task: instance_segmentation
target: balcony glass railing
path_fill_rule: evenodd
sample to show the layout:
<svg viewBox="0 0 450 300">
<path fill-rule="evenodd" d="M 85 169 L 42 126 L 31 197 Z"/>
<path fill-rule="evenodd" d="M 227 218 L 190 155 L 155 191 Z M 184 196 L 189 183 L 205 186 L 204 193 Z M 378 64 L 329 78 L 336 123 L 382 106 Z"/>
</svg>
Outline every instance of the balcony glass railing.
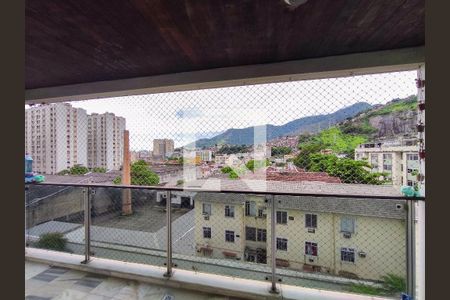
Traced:
<svg viewBox="0 0 450 300">
<path fill-rule="evenodd" d="M 398 298 L 402 292 L 413 294 L 415 237 L 413 217 L 415 203 L 424 199 L 395 197 L 346 196 L 285 194 L 273 194 L 268 192 L 206 191 L 191 189 L 152 187 L 124 187 L 97 185 L 51 184 L 32 184 L 26 186 L 26 229 L 25 234 L 27 246 L 84 255 L 86 264 L 94 257 L 166 267 L 169 278 L 175 268 L 271 282 L 274 290 L 279 289 L 281 284 Z M 247 204 L 252 202 L 255 214 L 246 214 Z M 209 208 L 205 213 L 204 206 Z"/>
</svg>

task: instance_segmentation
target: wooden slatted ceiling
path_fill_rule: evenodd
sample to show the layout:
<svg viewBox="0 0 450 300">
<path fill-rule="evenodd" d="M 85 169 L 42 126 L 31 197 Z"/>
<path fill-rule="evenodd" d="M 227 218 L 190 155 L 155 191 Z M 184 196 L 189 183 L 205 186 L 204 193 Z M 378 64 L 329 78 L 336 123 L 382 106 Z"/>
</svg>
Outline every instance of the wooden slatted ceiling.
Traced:
<svg viewBox="0 0 450 300">
<path fill-rule="evenodd" d="M 402 48 L 424 45 L 424 0 L 311 0 L 295 9 L 290 8 L 281 0 L 160 0 L 44 0 L 40 1 L 26 0 L 26 89 L 182 72 L 232 66 L 267 63 L 344 54 Z"/>
</svg>

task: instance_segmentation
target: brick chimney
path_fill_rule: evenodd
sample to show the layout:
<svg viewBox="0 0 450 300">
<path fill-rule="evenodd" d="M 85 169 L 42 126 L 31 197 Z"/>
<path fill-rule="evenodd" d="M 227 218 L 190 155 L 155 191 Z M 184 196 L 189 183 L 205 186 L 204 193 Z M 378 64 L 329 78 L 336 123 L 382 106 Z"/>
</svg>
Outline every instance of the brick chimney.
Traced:
<svg viewBox="0 0 450 300">
<path fill-rule="evenodd" d="M 129 139 L 129 131 L 125 129 L 124 134 L 124 144 L 123 142 L 124 152 L 122 174 L 122 185 L 131 185 L 130 162 Z M 122 189 L 122 215 L 132 215 L 132 210 L 131 191 L 130 189 Z"/>
</svg>

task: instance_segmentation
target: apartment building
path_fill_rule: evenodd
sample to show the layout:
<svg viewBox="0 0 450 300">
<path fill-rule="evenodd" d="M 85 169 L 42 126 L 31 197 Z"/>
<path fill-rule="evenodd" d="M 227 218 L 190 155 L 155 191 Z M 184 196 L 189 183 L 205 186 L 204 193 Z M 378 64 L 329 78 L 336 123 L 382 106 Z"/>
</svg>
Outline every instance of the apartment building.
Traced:
<svg viewBox="0 0 450 300">
<path fill-rule="evenodd" d="M 210 150 L 199 150 L 195 152 L 196 158 L 202 162 L 211 162 L 213 159 L 213 152 Z"/>
<path fill-rule="evenodd" d="M 171 156 L 174 151 L 174 141 L 171 139 L 154 139 L 153 142 L 153 157 L 156 158 L 166 158 Z"/>
<path fill-rule="evenodd" d="M 78 164 L 87 165 L 87 114 L 85 110 L 80 108 L 75 108 L 67 103 L 56 103 L 54 104 L 35 106 L 25 110 L 25 152 L 33 157 L 33 171 L 45 174 L 54 174 Z"/>
<path fill-rule="evenodd" d="M 278 267 L 301 271 L 317 272 L 366 279 L 379 280 L 382 275 L 393 274 L 404 277 L 406 265 L 406 243 L 405 210 L 403 201 L 346 198 L 334 199 L 323 197 L 309 197 L 275 196 L 276 206 L 276 261 Z M 264 264 L 271 259 L 271 199 L 260 195 L 213 193 L 198 193 L 195 197 L 195 240 L 197 255 L 207 257 L 238 260 Z M 279 188 L 286 192 L 289 188 L 290 184 L 282 183 Z M 365 189 L 379 188 L 370 186 Z"/>
<path fill-rule="evenodd" d="M 359 145 L 359 147 L 355 149 L 355 160 L 366 160 L 371 166 L 372 172 L 384 172 L 388 174 L 387 179 L 391 181 L 394 186 L 399 186 L 403 185 L 414 186 L 418 183 L 417 176 L 419 168 L 419 161 L 418 152 L 419 150 L 416 139 L 393 142 L 375 143 L 368 143 Z"/>
<path fill-rule="evenodd" d="M 94 113 L 88 116 L 87 128 L 88 144 L 88 162 L 87 166 L 90 168 L 101 167 L 110 170 L 119 170 L 123 162 L 123 153 L 124 131 L 126 128 L 126 123 L 125 118 L 116 116 L 112 113 L 108 113 L 100 114 Z"/>
</svg>

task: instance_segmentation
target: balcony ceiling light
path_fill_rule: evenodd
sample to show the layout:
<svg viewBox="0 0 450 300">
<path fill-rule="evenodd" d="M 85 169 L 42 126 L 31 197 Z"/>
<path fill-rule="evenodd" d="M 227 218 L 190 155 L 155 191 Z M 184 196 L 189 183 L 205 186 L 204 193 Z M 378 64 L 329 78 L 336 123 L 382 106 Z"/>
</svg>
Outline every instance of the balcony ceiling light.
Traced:
<svg viewBox="0 0 450 300">
<path fill-rule="evenodd" d="M 294 8 L 299 6 L 307 2 L 309 0 L 285 0 L 283 1 L 289 5 L 289 6 L 294 7 Z"/>
</svg>

